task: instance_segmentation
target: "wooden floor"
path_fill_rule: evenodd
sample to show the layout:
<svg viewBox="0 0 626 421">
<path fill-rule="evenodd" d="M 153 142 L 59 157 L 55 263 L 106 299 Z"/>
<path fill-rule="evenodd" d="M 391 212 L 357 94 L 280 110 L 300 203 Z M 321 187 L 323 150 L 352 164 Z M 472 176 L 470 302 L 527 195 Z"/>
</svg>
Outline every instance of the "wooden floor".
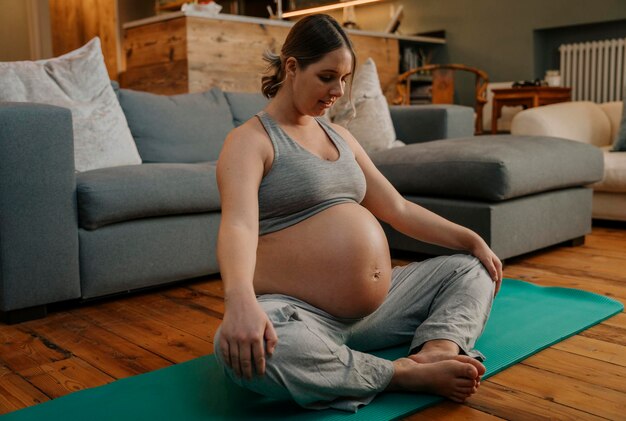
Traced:
<svg viewBox="0 0 626 421">
<path fill-rule="evenodd" d="M 92 387 L 178 363 L 213 352 L 212 339 L 224 312 L 222 283 L 214 277 L 124 297 L 62 308 L 43 319 L 12 326 L 0 324 L 0 414 L 42 402 L 85 388 Z M 562 419 L 626 419 L 626 315 L 622 313 L 606 321 L 535 355 L 484 382 L 476 395 L 464 405 L 444 403 L 411 416 L 409 420 L 491 420 L 499 418 L 515 420 Z M 505 267 L 505 276 L 530 281 L 538 284 L 578 288 L 606 295 L 626 303 L 626 224 L 595 226 L 583 247 L 556 247 L 510 260 Z M 407 255 L 395 259 L 396 264 L 406 263 Z"/>
</svg>

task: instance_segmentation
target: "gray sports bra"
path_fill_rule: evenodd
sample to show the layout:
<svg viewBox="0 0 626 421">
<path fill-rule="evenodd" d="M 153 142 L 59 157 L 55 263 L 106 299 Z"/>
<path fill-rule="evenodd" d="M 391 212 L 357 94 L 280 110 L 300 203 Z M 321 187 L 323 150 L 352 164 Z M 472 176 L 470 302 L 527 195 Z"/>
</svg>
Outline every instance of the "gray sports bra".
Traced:
<svg viewBox="0 0 626 421">
<path fill-rule="evenodd" d="M 257 115 L 271 139 L 274 151 L 274 157 L 272 166 L 261 182 L 258 193 L 259 211 L 259 236 L 283 229 L 298 223 L 336 204 L 348 202 L 359 203 L 363 200 L 366 189 L 365 177 L 355 158 L 354 154 L 345 141 L 324 119 L 315 118 L 339 151 L 339 158 L 334 161 L 327 161 L 309 152 L 288 136 L 268 114 L 261 110 Z"/>
</svg>

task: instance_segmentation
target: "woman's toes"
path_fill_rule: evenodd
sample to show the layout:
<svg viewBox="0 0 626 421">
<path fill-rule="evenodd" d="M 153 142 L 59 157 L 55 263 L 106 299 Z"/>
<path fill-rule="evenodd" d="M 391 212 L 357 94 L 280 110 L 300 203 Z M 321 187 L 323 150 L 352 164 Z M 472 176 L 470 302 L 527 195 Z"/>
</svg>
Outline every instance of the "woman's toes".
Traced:
<svg viewBox="0 0 626 421">
<path fill-rule="evenodd" d="M 467 388 L 461 388 L 457 389 L 457 392 L 465 395 L 468 396 L 476 392 L 477 389 L 473 388 L 474 387 L 471 387 Z"/>
<path fill-rule="evenodd" d="M 475 382 L 473 379 L 467 378 L 457 378 L 455 386 L 458 388 L 471 388 L 475 386 Z"/>
<path fill-rule="evenodd" d="M 485 366 L 479 361 L 473 358 L 466 355 L 459 355 L 455 357 L 456 360 L 461 362 L 470 364 L 477 369 L 478 376 L 482 376 L 485 374 L 486 370 Z"/>
<path fill-rule="evenodd" d="M 468 365 L 465 369 L 465 375 L 468 379 L 472 379 L 473 382 L 478 376 L 479 376 L 478 371 L 473 365 Z"/>
</svg>

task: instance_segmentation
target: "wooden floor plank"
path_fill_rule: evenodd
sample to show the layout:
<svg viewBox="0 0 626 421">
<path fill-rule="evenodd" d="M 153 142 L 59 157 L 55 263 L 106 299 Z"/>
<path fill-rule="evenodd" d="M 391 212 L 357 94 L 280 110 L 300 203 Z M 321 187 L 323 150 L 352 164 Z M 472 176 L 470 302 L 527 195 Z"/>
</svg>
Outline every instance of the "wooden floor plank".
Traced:
<svg viewBox="0 0 626 421">
<path fill-rule="evenodd" d="M 450 420 L 459 421 L 491 421 L 502 420 L 502 418 L 472 408 L 466 405 L 463 405 L 451 402 L 443 402 L 441 404 L 431 407 L 405 418 L 406 421 L 421 421 L 425 420 L 432 421 L 446 421 Z"/>
<path fill-rule="evenodd" d="M 585 244 L 581 246 L 567 247 L 562 248 L 562 250 L 584 256 L 602 256 L 625 260 L 626 258 L 626 250 L 623 249 L 623 244 L 621 244 L 622 239 L 617 237 L 613 238 L 609 237 L 589 236 L 586 239 Z"/>
<path fill-rule="evenodd" d="M 109 383 L 115 380 L 113 377 L 109 376 L 78 358 L 73 357 L 68 359 L 47 364 L 31 368 L 22 372 L 22 376 L 48 396 L 54 398 L 66 395 L 73 392 Z"/>
<path fill-rule="evenodd" d="M 574 408 L 521 391 L 515 388 L 510 388 L 488 381 L 483 383 L 478 392 L 467 401 L 467 405 L 477 409 L 508 420 L 524 421 L 557 420 L 604 420 L 605 418 Z"/>
<path fill-rule="evenodd" d="M 626 229 L 626 221 L 613 221 L 616 223 L 612 226 L 608 227 L 601 221 L 594 221 L 592 235 L 585 236 L 587 240 L 593 237 L 600 239 L 614 238 L 623 240 Z"/>
<path fill-rule="evenodd" d="M 523 361 L 523 364 L 528 366 L 558 374 L 606 388 L 625 393 L 626 395 L 626 367 L 621 366 L 578 355 L 573 355 L 564 351 L 553 349 L 547 349 Z M 622 350 L 626 353 L 626 347 Z"/>
<path fill-rule="evenodd" d="M 616 315 L 602 322 L 603 325 L 614 327 L 621 329 L 626 329 L 626 313 L 621 313 Z"/>
<path fill-rule="evenodd" d="M 132 308 L 128 311 L 134 311 L 142 315 L 147 318 L 155 320 L 192 335 L 212 343 L 216 332 L 221 322 L 221 318 L 216 317 L 216 311 L 204 306 L 202 300 L 198 299 L 201 294 L 185 288 L 161 294 L 158 301 L 147 303 L 141 300 L 136 300 L 131 304 Z M 125 311 L 124 305 L 120 304 L 117 308 L 121 311 Z M 220 299 L 213 297 L 209 297 L 209 300 L 220 301 Z M 223 302 L 221 302 L 222 310 L 223 313 Z"/>
<path fill-rule="evenodd" d="M 65 349 L 112 377 L 118 379 L 140 374 L 151 371 L 171 365 L 171 362 L 151 352 L 80 317 L 64 313 L 49 319 L 38 320 L 20 328 L 33 333 L 49 342 Z"/>
<path fill-rule="evenodd" d="M 38 404 L 49 400 L 50 398 L 22 377 L 12 372 L 6 368 L 0 370 L 0 377 L 0 414 L 4 414 L 26 407 Z"/>
<path fill-rule="evenodd" d="M 626 347 L 626 329 L 621 328 L 613 326 L 606 324 L 599 324 L 588 329 L 580 333 L 580 335 L 587 337 L 596 339 L 612 343 Z"/>
<path fill-rule="evenodd" d="M 197 286 L 190 286 L 192 287 L 173 290 L 163 294 L 164 297 L 180 305 L 188 307 L 204 313 L 209 316 L 213 317 L 222 318 L 225 310 L 223 297 L 217 297 L 212 295 L 213 291 L 209 292 Z"/>
<path fill-rule="evenodd" d="M 528 258 L 527 263 L 538 265 L 537 267 L 551 268 L 555 269 L 555 273 L 567 275 L 586 276 L 590 278 L 597 278 L 624 282 L 626 279 L 626 273 L 624 270 L 626 263 L 626 259 L 617 259 L 606 256 L 595 256 L 588 258 L 581 258 L 577 253 L 564 249 L 558 249 L 549 254 L 537 254 Z"/>
<path fill-rule="evenodd" d="M 522 280 L 543 286 L 555 286 L 568 288 L 579 289 L 607 296 L 626 304 L 626 286 L 624 282 L 594 278 L 590 276 L 575 276 L 559 273 L 553 273 L 548 270 L 527 263 L 515 265 L 514 267 L 506 267 L 504 272 L 506 277 Z"/>
<path fill-rule="evenodd" d="M 12 370 L 18 372 L 32 367 L 36 367 L 42 364 L 53 362 L 69 358 L 71 353 L 35 333 L 27 333 L 17 329 L 13 329 L 9 331 L 0 332 L 0 361 Z"/>
<path fill-rule="evenodd" d="M 618 420 L 626 414 L 626 401 L 622 393 L 568 377 L 568 373 L 561 375 L 521 364 L 517 364 L 488 379 L 491 382 L 515 390 L 524 391 L 543 400 L 553 402 L 601 417 L 614 420 Z"/>
<path fill-rule="evenodd" d="M 585 243 L 581 246 L 570 247 L 567 249 L 576 251 L 583 250 L 581 251 L 592 250 L 605 250 L 610 256 L 614 252 L 619 253 L 624 251 L 622 242 L 623 240 L 623 233 L 626 229 L 626 224 L 624 224 L 623 228 L 619 228 L 606 230 L 597 226 L 593 227 L 593 233 L 585 237 Z M 617 254 L 618 258 L 621 255 Z"/>
<path fill-rule="evenodd" d="M 105 305 L 86 308 L 81 312 L 82 317 L 104 329 L 124 338 L 128 341 L 153 352 L 157 355 L 174 363 L 184 362 L 213 352 L 213 344 L 168 325 L 152 319 L 147 319 L 126 306 L 120 307 L 114 303 L 108 303 Z"/>
<path fill-rule="evenodd" d="M 223 285 L 220 279 L 211 278 L 207 279 L 207 280 L 195 283 L 190 284 L 189 288 L 205 294 L 221 298 L 224 298 L 224 292 Z"/>
<path fill-rule="evenodd" d="M 609 363 L 621 366 L 626 368 L 626 353 L 623 346 L 599 340 L 578 335 L 567 339 L 554 345 L 552 348 L 563 351 L 601 361 L 605 361 Z"/>
</svg>

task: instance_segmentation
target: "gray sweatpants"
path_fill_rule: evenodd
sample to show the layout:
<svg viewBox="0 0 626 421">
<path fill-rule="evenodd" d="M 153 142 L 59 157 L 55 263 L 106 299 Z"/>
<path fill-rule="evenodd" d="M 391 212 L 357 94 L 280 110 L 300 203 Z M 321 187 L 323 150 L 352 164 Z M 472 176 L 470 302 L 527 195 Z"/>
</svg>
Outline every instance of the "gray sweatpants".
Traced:
<svg viewBox="0 0 626 421">
<path fill-rule="evenodd" d="M 368 403 L 389 384 L 394 373 L 393 362 L 371 355 L 366 352 L 410 342 L 408 354 L 417 352 L 426 341 L 444 339 L 454 341 L 465 354 L 480 359 L 484 357 L 472 348 L 485 327 L 493 300 L 494 283 L 478 259 L 465 255 L 443 256 L 393 269 L 391 285 L 387 298 L 375 312 L 361 319 L 339 319 L 298 299 L 280 294 L 259 295 L 258 301 L 271 320 L 278 335 L 278 342 L 273 356 L 267 358 L 265 375 L 248 380 L 236 377 L 231 369 L 225 365 L 219 351 L 219 330 L 215 338 L 215 354 L 218 361 L 232 380 L 239 385 L 261 394 L 281 399 L 293 399 L 303 407 L 319 409 L 330 408 L 353 411 Z"/>
</svg>

